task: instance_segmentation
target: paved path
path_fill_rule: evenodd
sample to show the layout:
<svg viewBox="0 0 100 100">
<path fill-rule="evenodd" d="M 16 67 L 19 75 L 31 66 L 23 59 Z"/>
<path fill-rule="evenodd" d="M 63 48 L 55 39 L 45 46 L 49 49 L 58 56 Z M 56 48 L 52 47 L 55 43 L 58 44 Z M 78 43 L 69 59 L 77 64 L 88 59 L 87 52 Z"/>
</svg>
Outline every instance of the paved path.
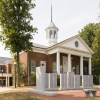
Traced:
<svg viewBox="0 0 100 100">
<path fill-rule="evenodd" d="M 4 87 L 0 87 L 0 92 L 8 91 L 15 90 L 17 89 L 8 88 Z"/>
<path fill-rule="evenodd" d="M 32 95 L 37 95 L 35 96 L 43 97 L 50 100 L 84 100 L 89 99 L 85 97 L 85 93 L 83 91 L 79 90 L 65 90 L 63 91 L 51 91 L 57 93 L 57 97 L 50 97 L 42 95 L 32 93 L 26 92 L 22 92 L 24 93 Z M 97 95 L 100 99 L 100 91 L 99 92 L 98 90 Z"/>
</svg>

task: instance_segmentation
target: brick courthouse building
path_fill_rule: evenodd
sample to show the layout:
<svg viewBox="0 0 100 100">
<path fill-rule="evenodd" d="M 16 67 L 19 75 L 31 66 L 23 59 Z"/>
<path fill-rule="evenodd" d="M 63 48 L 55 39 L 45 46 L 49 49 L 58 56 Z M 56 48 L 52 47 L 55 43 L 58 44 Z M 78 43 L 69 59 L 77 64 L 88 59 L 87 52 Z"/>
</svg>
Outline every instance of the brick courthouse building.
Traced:
<svg viewBox="0 0 100 100">
<path fill-rule="evenodd" d="M 24 63 L 24 73 L 26 73 L 27 77 L 27 81 L 28 85 L 32 85 L 31 82 L 32 74 L 36 72 L 36 67 L 43 66 L 45 66 L 46 73 L 57 73 L 58 75 L 61 73 L 73 72 L 76 74 L 85 75 L 91 75 L 91 60 L 93 52 L 89 47 L 83 40 L 79 35 L 74 36 L 59 43 L 57 43 L 58 39 L 58 29 L 52 21 L 51 20 L 49 27 L 47 27 L 45 31 L 46 31 L 46 44 L 47 46 L 42 45 L 34 43 L 33 50 L 33 51 L 24 52 L 20 53 L 20 61 Z M 4 59 L 4 61 L 2 62 L 0 62 L 0 70 L 4 70 L 3 74 L 4 80 L 4 84 L 7 86 L 12 85 L 12 74 L 14 70 L 10 65 L 12 64 L 12 59 L 10 58 L 5 58 L 1 57 L 0 60 Z M 0 80 L 2 79 L 2 75 L 0 72 Z"/>
<path fill-rule="evenodd" d="M 58 40 L 58 29 L 52 21 L 51 20 L 49 27 L 47 27 L 45 31 L 46 31 L 46 44 L 47 46 L 42 45 L 34 43 L 33 50 L 33 51 L 24 52 L 20 53 L 20 61 L 24 63 L 24 73 L 26 73 L 27 77 L 27 81 L 28 85 L 32 85 L 31 82 L 32 74 L 36 72 L 36 67 L 43 66 L 45 66 L 45 69 L 46 73 L 57 73 L 58 75 L 61 73 L 73 72 L 76 74 L 85 75 L 91 75 L 91 60 L 93 52 L 89 47 L 83 40 L 79 35 L 74 36 L 59 43 L 57 42 Z M 12 63 L 12 59 L 10 58 L 6 58 L 0 57 L 1 62 L 0 63 L 0 70 L 4 70 L 3 74 L 4 84 L 5 85 L 7 86 L 12 85 L 12 76 L 14 69 L 10 66 Z M 2 79 L 2 74 L 0 72 L 0 83 Z"/>
<path fill-rule="evenodd" d="M 31 85 L 31 77 L 34 72 L 35 74 L 36 68 L 36 67 L 43 66 L 45 66 L 46 73 L 57 73 L 59 75 L 61 73 L 73 72 L 76 74 L 85 75 L 90 75 L 92 74 L 91 61 L 92 56 L 93 52 L 89 47 L 83 40 L 79 35 L 74 36 L 59 43 L 57 43 L 58 37 L 58 29 L 52 21 L 51 20 L 49 27 L 47 27 L 45 31 L 46 31 L 46 44 L 47 46 L 42 45 L 34 43 L 33 51 L 24 52 L 20 54 L 20 61 L 23 62 L 24 62 L 24 67 L 26 75 L 27 73 L 28 79 L 27 77 L 28 85 Z"/>
</svg>

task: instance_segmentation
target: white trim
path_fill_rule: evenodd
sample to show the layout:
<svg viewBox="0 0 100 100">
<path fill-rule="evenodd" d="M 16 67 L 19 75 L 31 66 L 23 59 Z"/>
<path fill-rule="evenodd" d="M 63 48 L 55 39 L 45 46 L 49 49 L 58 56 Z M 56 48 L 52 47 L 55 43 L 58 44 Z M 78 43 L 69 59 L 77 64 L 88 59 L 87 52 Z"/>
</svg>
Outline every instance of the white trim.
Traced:
<svg viewBox="0 0 100 100">
<path fill-rule="evenodd" d="M 8 74 L 10 73 L 3 73 L 3 77 L 7 77 L 5 76 L 9 77 L 13 77 L 13 74 L 12 73 Z M 2 73 L 0 73 L 0 77 L 2 77 Z"/>
<path fill-rule="evenodd" d="M 33 52 L 43 53 L 46 54 L 46 50 L 45 49 L 37 48 L 33 47 Z"/>
<path fill-rule="evenodd" d="M 5 65 L 5 63 L 0 63 L 0 65 Z"/>
</svg>

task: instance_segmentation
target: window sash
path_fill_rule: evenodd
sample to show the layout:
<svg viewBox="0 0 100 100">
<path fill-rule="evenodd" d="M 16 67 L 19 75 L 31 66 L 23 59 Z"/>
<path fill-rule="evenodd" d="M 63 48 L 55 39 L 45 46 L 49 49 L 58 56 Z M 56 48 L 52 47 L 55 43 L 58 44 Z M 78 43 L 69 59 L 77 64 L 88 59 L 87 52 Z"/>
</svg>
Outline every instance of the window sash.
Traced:
<svg viewBox="0 0 100 100">
<path fill-rule="evenodd" d="M 31 61 L 31 73 L 37 72 L 36 71 L 36 61 Z"/>
</svg>

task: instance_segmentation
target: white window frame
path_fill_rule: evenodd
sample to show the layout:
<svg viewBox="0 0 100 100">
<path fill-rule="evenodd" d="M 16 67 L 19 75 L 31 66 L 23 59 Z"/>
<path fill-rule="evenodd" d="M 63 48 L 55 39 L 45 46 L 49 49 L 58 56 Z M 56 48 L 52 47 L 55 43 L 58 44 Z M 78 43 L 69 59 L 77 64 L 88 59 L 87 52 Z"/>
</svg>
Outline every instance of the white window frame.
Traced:
<svg viewBox="0 0 100 100">
<path fill-rule="evenodd" d="M 31 73 L 36 73 L 36 71 L 32 71 L 32 67 L 36 69 L 36 61 L 31 61 Z M 35 62 L 35 66 L 32 65 L 32 62 Z"/>
</svg>

